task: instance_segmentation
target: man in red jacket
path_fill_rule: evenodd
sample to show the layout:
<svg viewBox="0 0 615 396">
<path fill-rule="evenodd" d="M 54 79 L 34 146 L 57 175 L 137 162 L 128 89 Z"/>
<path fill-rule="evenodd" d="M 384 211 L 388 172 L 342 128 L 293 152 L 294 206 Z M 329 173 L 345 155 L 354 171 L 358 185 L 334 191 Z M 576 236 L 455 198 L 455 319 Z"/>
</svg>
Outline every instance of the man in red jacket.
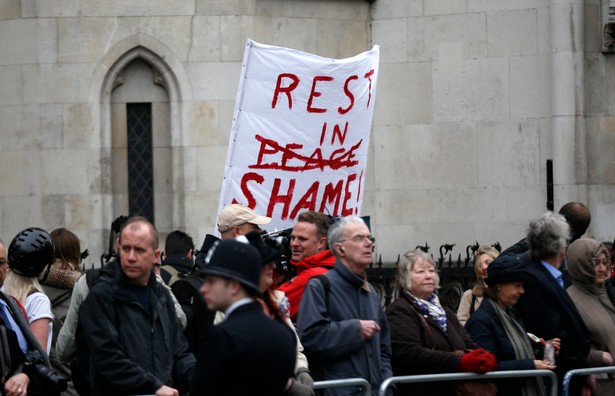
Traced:
<svg viewBox="0 0 615 396">
<path fill-rule="evenodd" d="M 296 318 L 304 288 L 311 278 L 325 273 L 334 266 L 335 259 L 327 245 L 327 236 L 330 220 L 327 215 L 312 211 L 308 211 L 300 214 L 291 234 L 290 242 L 291 254 L 291 262 L 298 272 L 296 277 L 280 285 L 278 289 L 284 292 L 290 303 L 290 316 L 292 321 L 296 322 Z"/>
</svg>

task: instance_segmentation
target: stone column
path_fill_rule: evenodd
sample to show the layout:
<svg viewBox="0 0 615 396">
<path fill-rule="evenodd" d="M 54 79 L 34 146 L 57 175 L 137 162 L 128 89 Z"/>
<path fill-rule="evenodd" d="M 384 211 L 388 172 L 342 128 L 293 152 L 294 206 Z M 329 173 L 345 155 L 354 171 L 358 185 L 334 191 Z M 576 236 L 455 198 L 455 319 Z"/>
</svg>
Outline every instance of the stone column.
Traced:
<svg viewBox="0 0 615 396">
<path fill-rule="evenodd" d="M 563 203 L 574 200 L 587 202 L 587 172 L 585 142 L 585 125 L 584 112 L 585 106 L 584 53 L 584 31 L 583 0 L 550 0 L 550 16 L 552 115 L 552 145 L 554 176 L 555 210 L 559 210 Z"/>
</svg>

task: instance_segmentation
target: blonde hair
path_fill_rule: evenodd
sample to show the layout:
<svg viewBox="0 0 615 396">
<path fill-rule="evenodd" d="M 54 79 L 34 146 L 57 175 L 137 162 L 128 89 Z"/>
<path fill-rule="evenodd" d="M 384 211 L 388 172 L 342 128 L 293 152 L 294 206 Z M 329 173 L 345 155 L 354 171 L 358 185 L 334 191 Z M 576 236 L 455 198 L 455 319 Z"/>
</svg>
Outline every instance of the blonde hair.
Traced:
<svg viewBox="0 0 615 396">
<path fill-rule="evenodd" d="M 486 254 L 490 256 L 494 261 L 498 257 L 500 253 L 493 247 L 489 245 L 480 245 L 477 250 L 475 254 L 474 265 L 474 270 L 477 277 L 477 281 L 480 283 L 482 280 L 480 276 L 481 272 L 480 263 L 480 257 L 482 254 Z"/>
<path fill-rule="evenodd" d="M 25 306 L 27 296 L 32 292 L 43 292 L 41 285 L 36 277 L 25 277 L 18 274 L 9 268 L 4 282 L 3 287 L 5 294 L 12 296 L 18 300 L 21 304 Z"/>
</svg>

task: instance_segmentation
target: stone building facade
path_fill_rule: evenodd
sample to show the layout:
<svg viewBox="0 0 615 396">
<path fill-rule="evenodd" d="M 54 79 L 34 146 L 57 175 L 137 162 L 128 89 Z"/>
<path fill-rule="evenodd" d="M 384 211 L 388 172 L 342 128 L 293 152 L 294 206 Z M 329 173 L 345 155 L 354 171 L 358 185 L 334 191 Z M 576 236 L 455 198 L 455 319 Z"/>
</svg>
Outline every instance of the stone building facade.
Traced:
<svg viewBox="0 0 615 396">
<path fill-rule="evenodd" d="M 36 225 L 50 230 L 63 225 L 77 233 L 92 254 L 91 262 L 107 249 L 110 223 L 117 215 L 129 213 L 129 197 L 146 196 L 161 234 L 181 228 L 193 236 L 198 245 L 213 230 L 244 47 L 246 38 L 335 58 L 348 57 L 380 45 L 381 59 L 363 212 L 370 216 L 379 254 L 386 263 L 419 244 L 457 243 L 460 253 L 467 244 L 500 242 L 504 247 L 522 237 L 528 222 L 547 209 L 547 159 L 553 162 L 554 209 L 573 199 L 587 203 L 594 216 L 589 234 L 610 241 L 615 234 L 609 214 L 614 211 L 615 157 L 609 151 L 615 143 L 615 76 L 610 29 L 615 2 L 608 0 L 179 0 L 5 0 L 0 3 L 0 204 L 0 237 L 8 241 L 23 227 Z M 149 133 L 149 174 L 131 174 L 142 165 L 128 149 L 144 127 Z"/>
</svg>

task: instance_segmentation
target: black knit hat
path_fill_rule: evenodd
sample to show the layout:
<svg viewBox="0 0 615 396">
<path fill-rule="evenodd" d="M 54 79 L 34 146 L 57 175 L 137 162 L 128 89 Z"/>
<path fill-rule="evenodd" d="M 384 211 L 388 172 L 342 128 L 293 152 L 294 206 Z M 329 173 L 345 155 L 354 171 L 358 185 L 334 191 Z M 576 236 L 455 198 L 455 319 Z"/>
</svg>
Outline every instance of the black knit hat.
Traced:
<svg viewBox="0 0 615 396">
<path fill-rule="evenodd" d="M 519 256 L 513 255 L 499 255 L 488 267 L 487 272 L 488 276 L 485 280 L 488 286 L 493 286 L 497 284 L 511 282 L 522 281 L 526 284 L 530 285 L 536 283 L 536 278 L 532 273 L 528 271 L 527 266 L 522 261 Z"/>
<path fill-rule="evenodd" d="M 254 295 L 260 295 L 259 285 L 260 281 L 261 263 L 261 257 L 257 249 L 249 243 L 239 241 L 234 239 L 220 241 L 212 246 L 208 255 L 209 260 L 204 268 L 196 272 L 196 275 L 204 277 L 208 275 L 216 275 L 239 281 L 243 285 Z"/>
</svg>

